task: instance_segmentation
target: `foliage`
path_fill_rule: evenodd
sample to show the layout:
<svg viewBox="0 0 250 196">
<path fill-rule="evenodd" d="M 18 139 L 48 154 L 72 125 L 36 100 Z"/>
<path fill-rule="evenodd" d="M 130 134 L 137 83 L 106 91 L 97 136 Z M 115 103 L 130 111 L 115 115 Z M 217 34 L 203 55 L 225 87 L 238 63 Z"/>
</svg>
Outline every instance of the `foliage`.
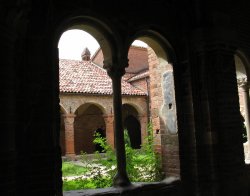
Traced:
<svg viewBox="0 0 250 196">
<path fill-rule="evenodd" d="M 62 167 L 62 172 L 64 177 L 67 176 L 75 176 L 82 175 L 86 173 L 88 171 L 86 167 L 83 167 L 70 162 L 63 162 Z"/>
<path fill-rule="evenodd" d="M 247 142 L 247 136 L 246 127 L 244 123 L 243 124 L 243 131 L 242 135 L 243 139 L 243 143 Z"/>
<path fill-rule="evenodd" d="M 149 182 L 158 181 L 162 180 L 163 176 L 161 170 L 161 164 L 159 155 L 154 151 L 153 144 L 153 135 L 152 124 L 148 124 L 147 131 L 147 136 L 144 141 L 142 145 L 141 149 L 133 149 L 130 144 L 130 141 L 125 144 L 127 163 L 127 170 L 130 180 L 134 182 Z M 129 140 L 128 134 L 126 129 L 124 134 L 125 140 Z"/>
<path fill-rule="evenodd" d="M 116 172 L 116 159 L 115 152 L 110 145 L 107 144 L 106 138 L 101 137 L 100 133 L 96 133 L 95 135 L 94 143 L 100 145 L 105 153 L 104 159 L 99 152 L 95 152 L 94 159 L 89 159 L 85 152 L 81 154 L 81 160 L 85 165 L 84 167 L 89 171 L 85 173 L 84 177 L 80 177 L 75 180 L 69 181 L 64 181 L 64 190 L 95 188 L 112 187 L 113 178 Z M 148 134 L 140 149 L 132 149 L 127 129 L 124 131 L 124 135 L 126 155 L 127 168 L 128 176 L 132 182 L 145 182 L 160 181 L 163 177 L 161 172 L 160 161 L 159 155 L 154 151 L 153 146 L 153 135 L 152 126 L 150 123 L 147 128 Z"/>
</svg>

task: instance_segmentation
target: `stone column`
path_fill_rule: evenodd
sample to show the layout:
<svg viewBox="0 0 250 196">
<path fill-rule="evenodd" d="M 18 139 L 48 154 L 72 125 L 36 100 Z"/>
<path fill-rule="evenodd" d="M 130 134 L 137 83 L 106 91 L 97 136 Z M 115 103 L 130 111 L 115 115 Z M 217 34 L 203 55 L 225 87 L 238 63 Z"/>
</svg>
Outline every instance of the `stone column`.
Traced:
<svg viewBox="0 0 250 196">
<path fill-rule="evenodd" d="M 141 142 L 144 143 L 145 137 L 146 137 L 148 133 L 147 134 L 147 129 L 148 117 L 143 115 L 138 117 L 140 118 L 139 119 L 141 127 Z"/>
<path fill-rule="evenodd" d="M 250 102 L 249 99 L 249 85 L 246 78 L 241 78 L 243 79 L 238 79 L 238 85 L 240 89 L 241 89 L 243 93 L 244 109 L 245 127 L 246 125 L 247 138 L 248 142 L 247 147 L 247 156 L 245 157 L 245 161 L 248 163 L 250 163 L 250 147 L 249 143 L 250 139 L 250 130 L 249 107 Z"/>
<path fill-rule="evenodd" d="M 124 134 L 122 122 L 122 106 L 121 85 L 121 79 L 125 72 L 125 68 L 128 64 L 128 60 L 122 61 L 125 59 L 117 59 L 117 64 L 113 65 L 113 63 L 108 62 L 104 62 L 104 68 L 107 69 L 108 75 L 112 78 L 113 100 L 114 118 L 115 140 L 115 145 L 117 161 L 117 173 L 114 178 L 113 182 L 114 186 L 123 187 L 128 186 L 131 184 L 128 177 L 126 170 L 126 156 L 125 151 Z"/>
<path fill-rule="evenodd" d="M 235 64 L 234 60 L 235 48 L 233 44 L 228 40 L 235 38 L 222 36 L 225 35 L 228 29 L 197 29 L 193 33 L 190 43 L 191 59 L 190 58 L 192 94 L 194 117 L 196 154 L 197 162 L 196 171 L 197 169 L 197 179 L 198 184 L 197 195 L 224 195 L 231 196 L 236 195 L 240 192 L 245 196 L 246 189 L 244 181 L 246 180 L 242 141 L 241 129 L 241 121 L 239 113 L 239 105 L 237 85 L 237 81 L 235 75 Z M 237 183 L 233 180 L 237 178 Z"/>
<path fill-rule="evenodd" d="M 103 115 L 104 120 L 106 125 L 106 135 L 107 143 L 113 147 L 114 149 L 114 116 L 111 114 L 107 115 Z"/>
<path fill-rule="evenodd" d="M 28 119 L 27 116 L 31 117 L 29 109 L 24 111 L 18 110 L 16 103 L 21 101 L 17 99 L 17 95 L 19 88 L 16 87 L 18 79 L 16 73 L 17 67 L 22 66 L 18 61 L 14 61 L 18 58 L 14 54 L 18 51 L 15 51 L 15 39 L 16 35 L 12 33 L 12 29 L 7 28 L 7 26 L 0 23 L 0 34 L 1 44 L 4 49 L 0 54 L 1 60 L 2 69 L 0 73 L 0 79 L 1 83 L 4 87 L 1 92 L 3 96 L 1 96 L 1 105 L 2 113 L 0 123 L 1 129 L 2 129 L 1 133 L 0 152 L 1 153 L 0 162 L 6 166 L 2 169 L 0 177 L 1 187 L 4 192 L 0 191 L 2 195 L 13 195 L 17 194 L 15 189 L 16 185 L 16 180 L 22 179 L 20 173 L 25 169 L 21 166 L 23 162 L 15 162 L 17 161 L 16 157 L 25 154 L 29 154 L 31 150 L 27 148 L 25 150 L 26 145 L 25 140 L 26 135 L 23 128 L 25 124 L 29 124 L 27 120 L 26 123 L 23 119 Z M 17 121 L 24 121 L 18 126 Z M 23 169 L 20 171 L 17 170 L 16 167 Z M 18 150 L 21 153 L 17 153 Z M 24 91 L 28 89 L 23 89 Z M 17 163 L 19 165 L 14 165 Z M 21 107 L 22 105 L 18 106 Z"/>
<path fill-rule="evenodd" d="M 66 157 L 70 158 L 71 159 L 75 159 L 75 154 L 74 137 L 74 119 L 76 115 L 71 113 L 63 115 L 64 116 L 65 130 L 65 153 Z"/>
</svg>

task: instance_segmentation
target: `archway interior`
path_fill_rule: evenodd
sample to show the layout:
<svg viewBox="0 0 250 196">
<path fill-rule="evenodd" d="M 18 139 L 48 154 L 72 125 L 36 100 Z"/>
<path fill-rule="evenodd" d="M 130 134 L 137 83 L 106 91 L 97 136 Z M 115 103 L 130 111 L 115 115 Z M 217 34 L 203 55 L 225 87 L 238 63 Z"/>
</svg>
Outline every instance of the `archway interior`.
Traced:
<svg viewBox="0 0 250 196">
<path fill-rule="evenodd" d="M 94 134 L 96 130 L 101 129 L 103 130 L 103 135 L 101 136 L 105 137 L 106 133 L 105 132 L 105 123 L 102 110 L 97 106 L 93 104 L 84 104 L 77 109 L 75 113 L 76 114 L 74 127 L 75 125 L 75 150 L 76 154 L 80 154 L 81 152 L 85 152 L 89 154 L 91 154 L 98 150 L 96 146 L 93 142 L 94 138 Z"/>
<path fill-rule="evenodd" d="M 63 61 L 68 63 L 68 69 L 72 69 L 69 64 L 77 64 L 77 61 L 83 61 L 83 53 L 87 48 L 90 52 L 90 57 L 92 57 L 96 51 L 101 47 L 104 52 L 103 60 L 105 56 L 109 59 L 111 54 L 111 49 L 109 44 L 105 36 L 105 31 L 100 32 L 100 29 L 93 27 L 93 24 L 90 24 L 86 18 L 85 24 L 77 25 L 73 25 L 62 33 L 58 43 L 59 53 L 59 64 L 60 74 L 65 74 L 69 73 L 61 71 L 66 67 L 61 68 L 61 59 L 66 59 L 69 61 Z M 105 124 L 104 120 L 102 116 L 102 110 L 93 104 L 85 104 L 81 106 L 76 110 L 75 110 L 74 105 L 74 101 L 69 99 L 68 102 L 69 104 L 67 113 L 72 113 L 75 111 L 76 115 L 74 122 L 74 139 L 75 155 L 80 154 L 82 150 L 82 152 L 90 153 L 94 153 L 96 149 L 93 143 L 93 133 L 96 129 L 101 128 L 105 131 Z M 76 95 L 80 95 L 76 87 L 79 86 L 78 82 L 81 78 L 75 78 L 74 73 L 70 71 L 69 77 L 65 81 L 61 81 L 66 77 L 60 77 L 60 97 L 64 96 L 65 93 L 72 93 L 72 98 Z M 62 155 L 65 155 L 65 136 L 64 119 L 61 114 L 61 131 L 60 142 L 62 151 Z M 66 86 L 66 88 L 62 88 L 62 86 Z M 84 96 L 85 94 L 81 94 Z"/>
<path fill-rule="evenodd" d="M 137 118 L 132 115 L 130 115 L 126 117 L 124 121 L 124 127 L 128 132 L 128 133 L 130 139 L 130 143 L 132 148 L 137 149 L 141 148 L 141 127 L 140 123 L 137 119 Z"/>
<path fill-rule="evenodd" d="M 234 55 L 236 73 L 236 77 L 238 85 L 238 93 L 239 99 L 240 113 L 242 117 L 242 131 L 243 143 L 245 159 L 247 156 L 249 147 L 248 149 L 248 145 L 247 140 L 247 127 L 245 126 L 246 124 L 246 119 L 248 119 L 250 118 L 245 115 L 250 115 L 245 111 L 249 111 L 245 109 L 247 100 L 245 100 L 246 98 L 244 95 L 244 93 L 249 92 L 243 89 L 249 87 L 245 84 L 247 84 L 249 79 L 248 79 L 247 75 L 246 66 L 241 57 L 238 54 Z M 249 101 L 249 98 L 248 99 Z"/>
<path fill-rule="evenodd" d="M 136 109 L 132 106 L 128 104 L 123 104 L 122 110 L 123 122 L 123 126 L 128 132 L 129 137 L 131 145 L 131 147 L 135 149 L 139 149 L 141 146 L 141 127 L 140 123 L 138 119 L 138 113 Z"/>
<path fill-rule="evenodd" d="M 247 78 L 247 75 L 244 63 L 243 62 L 239 56 L 237 55 L 235 55 L 234 58 L 235 60 L 236 74 L 237 79 Z"/>
</svg>

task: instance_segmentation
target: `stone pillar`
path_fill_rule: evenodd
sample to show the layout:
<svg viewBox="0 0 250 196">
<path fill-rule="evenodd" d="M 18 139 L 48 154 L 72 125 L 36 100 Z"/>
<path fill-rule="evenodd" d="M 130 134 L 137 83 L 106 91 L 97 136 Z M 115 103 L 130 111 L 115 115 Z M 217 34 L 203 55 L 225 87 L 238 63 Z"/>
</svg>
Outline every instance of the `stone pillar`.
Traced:
<svg viewBox="0 0 250 196">
<path fill-rule="evenodd" d="M 144 143 L 145 137 L 146 137 L 148 133 L 147 132 L 148 118 L 149 117 L 145 116 L 141 115 L 143 116 L 139 116 L 139 118 L 141 129 L 141 139 L 142 145 Z"/>
<path fill-rule="evenodd" d="M 237 85 L 235 70 L 235 64 L 234 60 L 235 48 L 229 40 L 234 38 L 221 36 L 227 34 L 229 36 L 228 29 L 196 29 L 190 41 L 191 59 L 190 60 L 192 81 L 192 93 L 194 116 L 195 136 L 195 140 L 197 163 L 197 174 L 198 186 L 197 195 L 225 195 L 229 196 L 238 195 L 239 191 L 242 195 L 246 195 L 246 185 L 245 166 L 243 154 L 243 150 L 241 129 L 241 121 L 239 111 L 239 105 Z"/>
<path fill-rule="evenodd" d="M 113 147 L 114 149 L 114 116 L 111 114 L 107 115 L 103 115 L 104 120 L 106 125 L 106 135 L 107 143 Z"/>
<path fill-rule="evenodd" d="M 125 72 L 125 68 L 128 64 L 128 60 L 127 58 L 124 62 L 123 60 L 125 59 L 117 59 L 117 64 L 113 65 L 113 63 L 108 62 L 104 62 L 104 68 L 107 69 L 108 74 L 111 78 L 112 80 L 113 98 L 114 120 L 115 141 L 115 145 L 117 161 L 117 173 L 114 178 L 113 182 L 114 186 L 121 187 L 129 186 L 131 184 L 126 171 L 126 156 L 125 151 L 124 134 L 122 122 L 122 106 L 121 85 L 121 79 Z"/>
<path fill-rule="evenodd" d="M 249 85 L 246 78 L 242 78 L 244 79 L 238 79 L 238 85 L 240 89 L 241 89 L 243 93 L 244 111 L 245 124 L 246 128 L 247 136 L 247 154 L 245 158 L 245 162 L 250 163 L 250 147 L 249 143 L 250 139 L 250 130 L 249 107 L 250 102 L 249 99 Z"/>
<path fill-rule="evenodd" d="M 76 115 L 71 113 L 63 115 L 64 116 L 65 130 L 65 156 L 71 159 L 75 159 L 75 152 L 74 135 L 74 119 Z"/>
<path fill-rule="evenodd" d="M 18 88 L 16 88 L 18 79 L 16 75 L 17 67 L 21 65 L 16 61 L 15 50 L 15 39 L 16 35 L 12 33 L 12 29 L 8 29 L 7 26 L 0 24 L 0 38 L 2 41 L 1 45 L 5 49 L 0 53 L 2 69 L 0 73 L 0 79 L 1 83 L 4 87 L 1 93 L 5 96 L 1 96 L 2 113 L 1 117 L 0 124 L 2 130 L 1 133 L 0 152 L 1 154 L 0 161 L 5 167 L 1 170 L 0 181 L 1 186 L 3 191 L 1 194 L 6 195 L 15 195 L 15 187 L 17 179 L 21 179 L 18 173 L 22 173 L 16 169 L 16 156 L 18 155 L 15 149 L 17 145 L 17 150 L 23 152 L 25 150 L 29 152 L 28 149 L 22 149 L 25 144 L 21 141 L 24 134 L 23 128 L 23 124 L 25 124 L 25 120 L 20 127 L 17 126 L 18 118 L 22 119 L 24 112 L 17 110 L 16 102 L 20 100 L 17 99 Z M 18 169 L 22 163 L 21 162 L 17 166 Z M 14 140 L 19 139 L 16 141 Z"/>
</svg>

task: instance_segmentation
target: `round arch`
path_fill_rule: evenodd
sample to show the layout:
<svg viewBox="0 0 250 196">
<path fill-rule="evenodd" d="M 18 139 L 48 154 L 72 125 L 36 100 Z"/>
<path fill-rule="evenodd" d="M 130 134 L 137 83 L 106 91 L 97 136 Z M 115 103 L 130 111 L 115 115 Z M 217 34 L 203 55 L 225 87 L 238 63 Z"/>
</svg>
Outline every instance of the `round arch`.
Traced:
<svg viewBox="0 0 250 196">
<path fill-rule="evenodd" d="M 87 15 L 89 14 L 79 13 L 74 13 L 76 14 L 65 16 L 65 17 L 58 26 L 55 31 L 54 37 L 53 48 L 57 48 L 59 41 L 60 38 L 63 33 L 64 32 L 68 30 L 77 29 L 85 31 L 93 36 L 96 40 L 100 46 L 102 50 L 104 58 L 105 65 L 108 66 L 113 64 L 113 61 L 117 61 L 116 60 L 113 54 L 113 51 L 118 51 L 117 46 L 121 43 L 119 37 L 114 28 L 110 27 L 113 25 L 108 24 L 108 22 L 102 17 L 97 15 L 93 16 Z"/>
<path fill-rule="evenodd" d="M 181 91 L 177 84 L 175 87 L 175 82 L 180 81 L 176 79 L 181 76 L 177 75 L 177 54 L 167 38 L 167 32 L 163 31 L 158 31 L 157 28 L 144 26 L 144 27 L 135 32 L 128 42 L 129 46 L 136 40 L 142 41 L 148 45 L 149 83 L 150 88 L 149 95 L 149 112 L 154 138 L 155 151 L 161 152 L 162 160 L 162 164 L 168 165 L 167 161 L 171 159 L 175 161 L 175 165 L 179 165 L 181 163 L 175 158 L 180 156 L 178 152 L 182 150 L 179 144 L 178 124 L 177 117 L 177 104 L 181 104 L 176 102 L 176 93 Z M 162 149 L 168 149 L 166 148 L 178 149 L 177 151 L 170 154 L 163 152 Z M 175 170 L 177 176 L 180 173 L 174 168 L 169 167 L 167 170 L 164 167 L 164 171 L 170 170 Z M 175 46 L 177 50 L 179 45 L 178 42 L 180 41 L 172 40 Z M 178 142 L 169 144 L 167 141 L 172 141 L 174 140 Z"/>
<path fill-rule="evenodd" d="M 145 109 L 141 108 L 143 107 L 139 105 L 134 103 L 135 102 L 125 101 L 124 101 L 122 105 L 125 106 L 123 105 L 127 105 L 133 108 L 134 108 L 137 113 L 138 116 L 145 115 Z"/>
<path fill-rule="evenodd" d="M 102 113 L 104 115 L 108 114 L 107 113 L 107 112 L 104 107 L 105 106 L 100 105 L 99 103 L 93 102 L 88 102 L 84 103 L 79 106 L 73 111 L 71 111 L 77 115 L 78 112 L 86 109 L 87 108 L 92 105 L 96 106 Z"/>
<path fill-rule="evenodd" d="M 176 61 L 176 57 L 175 52 L 169 41 L 160 33 L 157 31 L 151 28 L 143 28 L 134 33 L 134 35 L 129 38 L 127 45 L 127 51 L 134 40 L 139 40 L 144 42 L 153 49 L 159 60 L 160 65 L 162 63 L 166 64 L 165 63 L 167 62 L 173 65 Z"/>
<path fill-rule="evenodd" d="M 60 105 L 60 109 L 62 114 L 67 114 L 68 112 L 65 107 L 61 104 L 58 105 Z"/>
<path fill-rule="evenodd" d="M 239 101 L 240 111 L 242 118 L 242 127 L 243 131 L 242 135 L 244 136 L 243 139 L 243 143 L 245 159 L 245 162 L 248 163 L 250 162 L 249 158 L 250 144 L 249 146 L 250 131 L 249 120 L 250 116 L 248 107 L 249 105 L 249 92 L 250 72 L 250 66 L 249 61 L 247 57 L 241 50 L 237 50 L 235 53 L 234 57 L 235 63 L 236 77 L 238 85 L 238 91 Z"/>
<path fill-rule="evenodd" d="M 97 149 L 98 151 L 97 147 L 93 142 L 94 138 L 94 134 L 98 129 L 98 131 L 102 130 L 103 135 L 101 136 L 105 137 L 106 135 L 106 126 L 103 115 L 103 108 L 100 107 L 100 105 L 93 103 L 85 103 L 80 106 L 75 112 L 76 117 L 75 118 L 74 129 L 75 127 L 75 135 L 74 139 L 75 143 L 75 150 L 76 154 L 80 154 L 82 150 L 82 152 L 90 153 L 90 154 L 95 152 Z"/>
<path fill-rule="evenodd" d="M 241 50 L 237 50 L 234 57 L 235 57 L 235 62 L 237 78 L 244 77 L 244 74 L 247 78 L 247 82 L 248 81 L 250 80 L 250 64 L 249 60 L 245 54 Z"/>
</svg>

